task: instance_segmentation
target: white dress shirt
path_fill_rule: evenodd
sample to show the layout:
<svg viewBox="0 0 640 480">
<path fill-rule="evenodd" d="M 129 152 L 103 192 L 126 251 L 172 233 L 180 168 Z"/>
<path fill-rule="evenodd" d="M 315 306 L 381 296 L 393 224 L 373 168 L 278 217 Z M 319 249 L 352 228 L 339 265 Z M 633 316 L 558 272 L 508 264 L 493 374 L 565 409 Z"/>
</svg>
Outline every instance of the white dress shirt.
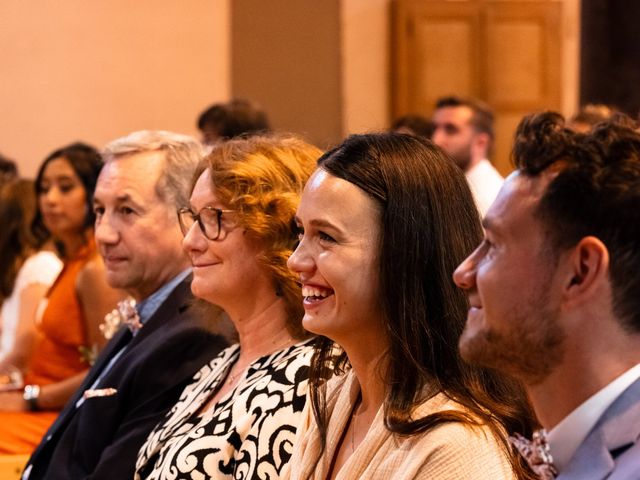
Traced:
<svg viewBox="0 0 640 480">
<path fill-rule="evenodd" d="M 495 199 L 504 182 L 504 178 L 500 174 L 487 159 L 483 159 L 464 173 L 466 177 L 478 208 L 482 217 L 484 217 L 487 211 Z"/>
</svg>

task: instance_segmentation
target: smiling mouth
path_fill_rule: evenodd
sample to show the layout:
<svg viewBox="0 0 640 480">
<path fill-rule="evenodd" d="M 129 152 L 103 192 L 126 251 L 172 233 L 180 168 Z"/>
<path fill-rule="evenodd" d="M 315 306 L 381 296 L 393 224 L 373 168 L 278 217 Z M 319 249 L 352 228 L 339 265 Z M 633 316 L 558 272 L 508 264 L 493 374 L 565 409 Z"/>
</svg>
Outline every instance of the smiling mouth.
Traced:
<svg viewBox="0 0 640 480">
<path fill-rule="evenodd" d="M 310 303 L 317 302 L 321 301 L 330 296 L 333 295 L 333 290 L 329 289 L 322 288 L 316 287 L 302 286 L 302 295 L 305 302 Z"/>
<path fill-rule="evenodd" d="M 220 262 L 216 262 L 214 263 L 206 263 L 196 264 L 192 264 L 192 267 L 197 269 L 198 268 L 203 268 L 218 265 L 219 263 Z"/>
</svg>

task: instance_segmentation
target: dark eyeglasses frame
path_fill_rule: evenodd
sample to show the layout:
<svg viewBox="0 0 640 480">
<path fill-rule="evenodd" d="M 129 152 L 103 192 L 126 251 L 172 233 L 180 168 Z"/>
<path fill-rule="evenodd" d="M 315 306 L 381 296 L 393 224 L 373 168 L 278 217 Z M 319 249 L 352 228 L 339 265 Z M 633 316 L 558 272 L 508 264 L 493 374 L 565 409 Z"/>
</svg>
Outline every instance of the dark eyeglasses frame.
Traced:
<svg viewBox="0 0 640 480">
<path fill-rule="evenodd" d="M 177 210 L 177 214 L 179 223 L 183 236 L 186 236 L 189 230 L 194 223 L 197 223 L 201 231 L 206 238 L 213 241 L 219 238 L 221 231 L 221 218 L 224 213 L 230 213 L 236 210 L 222 209 L 210 206 L 205 206 L 198 213 L 194 213 L 189 207 L 183 207 Z M 208 236 L 204 224 L 201 219 L 201 212 L 204 210 L 212 211 L 216 212 L 217 226 L 217 233 L 214 238 Z M 184 214 L 189 214 L 194 222 L 190 225 L 185 225 L 183 218 Z"/>
</svg>

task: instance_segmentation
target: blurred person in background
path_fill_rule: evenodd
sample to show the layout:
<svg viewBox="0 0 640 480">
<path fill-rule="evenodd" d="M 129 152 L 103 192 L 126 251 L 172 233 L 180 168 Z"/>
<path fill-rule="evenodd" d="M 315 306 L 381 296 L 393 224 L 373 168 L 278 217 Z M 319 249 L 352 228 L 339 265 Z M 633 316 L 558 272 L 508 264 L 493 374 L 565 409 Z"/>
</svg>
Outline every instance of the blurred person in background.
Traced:
<svg viewBox="0 0 640 480">
<path fill-rule="evenodd" d="M 104 344 L 104 339 L 99 330 L 99 325 L 107 312 L 111 310 L 122 294 L 107 285 L 103 263 L 98 255 L 93 237 L 93 211 L 91 207 L 92 196 L 102 163 L 100 155 L 93 147 L 80 143 L 74 143 L 53 152 L 45 159 L 38 172 L 35 182 L 38 206 L 32 227 L 37 236 L 50 234 L 64 267 L 48 292 L 36 318 L 38 333 L 24 376 L 23 390 L 0 393 L 0 453 L 28 453 L 32 451 L 66 402 L 81 383 L 92 362 L 95 350 Z"/>
<path fill-rule="evenodd" d="M 0 388 L 22 387 L 22 376 L 27 367 L 36 337 L 36 326 L 35 322 L 37 306 L 62 268 L 62 263 L 54 251 L 54 247 L 47 232 L 43 231 L 37 237 L 31 229 L 37 206 L 34 182 L 30 180 L 20 179 L 9 181 L 0 187 L 0 252 L 0 303 L 2 307 L 0 314 Z"/>
<path fill-rule="evenodd" d="M 267 115 L 260 107 L 246 99 L 234 99 L 228 102 L 214 104 L 201 113 L 197 122 L 198 129 L 201 131 L 203 144 L 212 145 L 222 140 L 226 140 L 242 136 L 268 133 L 271 130 Z"/>
<path fill-rule="evenodd" d="M 590 133 L 597 124 L 605 121 L 611 118 L 618 111 L 614 108 L 604 104 L 586 104 L 572 117 L 567 121 L 566 126 L 570 129 L 577 133 Z"/>
<path fill-rule="evenodd" d="M 491 163 L 489 159 L 494 139 L 494 116 L 492 110 L 484 103 L 476 99 L 453 96 L 438 99 L 432 118 L 435 130 L 432 136 L 433 142 L 444 150 L 465 174 L 481 216 L 484 215 L 495 198 L 504 180 L 500 174 Z"/>
<path fill-rule="evenodd" d="M 0 155 L 0 185 L 6 182 L 17 178 L 18 174 L 18 170 L 15 162 L 1 154 Z"/>
<path fill-rule="evenodd" d="M 416 114 L 408 114 L 398 118 L 393 122 L 390 130 L 397 133 L 404 133 L 422 137 L 431 140 L 435 127 L 431 120 Z"/>
</svg>

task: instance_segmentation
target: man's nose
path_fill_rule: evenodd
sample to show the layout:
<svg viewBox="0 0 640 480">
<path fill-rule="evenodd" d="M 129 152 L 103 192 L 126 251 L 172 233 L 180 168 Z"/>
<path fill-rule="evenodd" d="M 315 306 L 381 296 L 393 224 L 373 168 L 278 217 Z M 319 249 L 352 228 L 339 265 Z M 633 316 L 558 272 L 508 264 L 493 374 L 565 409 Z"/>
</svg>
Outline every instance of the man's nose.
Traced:
<svg viewBox="0 0 640 480">
<path fill-rule="evenodd" d="M 465 290 L 468 290 L 474 287 L 475 283 L 475 275 L 476 271 L 473 263 L 472 256 L 469 256 L 457 267 L 453 274 L 453 279 L 455 284 L 459 287 Z"/>
<path fill-rule="evenodd" d="M 117 243 L 119 238 L 119 234 L 117 230 L 112 223 L 109 215 L 103 214 L 96 219 L 94 233 L 95 239 L 97 243 L 102 244 L 110 244 Z"/>
</svg>

